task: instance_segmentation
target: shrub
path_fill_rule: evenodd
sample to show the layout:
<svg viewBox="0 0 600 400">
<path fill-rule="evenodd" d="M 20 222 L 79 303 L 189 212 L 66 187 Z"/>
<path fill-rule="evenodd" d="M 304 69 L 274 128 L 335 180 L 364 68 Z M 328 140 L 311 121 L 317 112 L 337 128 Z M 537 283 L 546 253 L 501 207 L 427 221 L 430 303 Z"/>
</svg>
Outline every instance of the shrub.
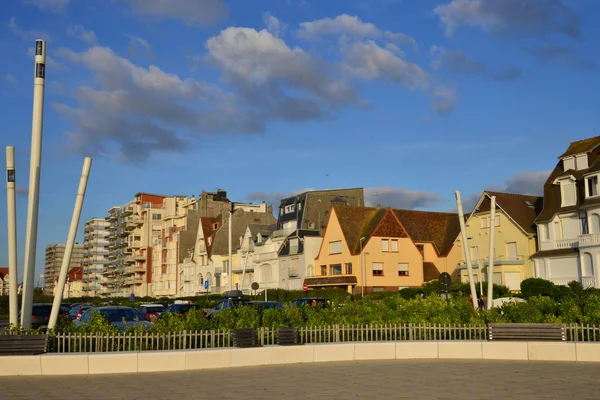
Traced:
<svg viewBox="0 0 600 400">
<path fill-rule="evenodd" d="M 555 285 L 551 282 L 547 280 L 538 278 L 529 278 L 521 281 L 521 291 L 525 299 L 529 299 L 530 297 L 541 296 L 545 296 L 554 297 L 556 293 Z"/>
</svg>

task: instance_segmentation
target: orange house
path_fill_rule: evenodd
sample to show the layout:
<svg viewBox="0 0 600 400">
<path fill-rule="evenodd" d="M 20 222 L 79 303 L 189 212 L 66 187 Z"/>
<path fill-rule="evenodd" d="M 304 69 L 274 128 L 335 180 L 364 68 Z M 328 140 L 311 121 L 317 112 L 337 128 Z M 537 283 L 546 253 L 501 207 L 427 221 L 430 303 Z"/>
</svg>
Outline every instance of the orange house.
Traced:
<svg viewBox="0 0 600 400">
<path fill-rule="evenodd" d="M 365 292 L 389 290 L 397 290 L 408 287 L 419 287 L 425 282 L 438 278 L 442 271 L 455 276 L 460 254 L 454 243 L 460 232 L 458 214 L 382 208 L 374 208 L 336 205 L 332 208 L 322 244 L 314 265 L 314 276 L 305 278 L 305 284 L 310 288 L 335 287 L 343 288 L 354 294 Z"/>
</svg>

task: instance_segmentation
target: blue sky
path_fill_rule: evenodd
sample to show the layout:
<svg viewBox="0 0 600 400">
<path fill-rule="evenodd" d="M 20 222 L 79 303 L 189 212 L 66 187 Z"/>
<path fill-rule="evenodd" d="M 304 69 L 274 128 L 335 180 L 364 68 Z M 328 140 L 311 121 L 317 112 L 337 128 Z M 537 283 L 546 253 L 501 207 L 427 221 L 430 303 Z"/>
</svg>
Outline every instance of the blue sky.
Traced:
<svg viewBox="0 0 600 400">
<path fill-rule="evenodd" d="M 3 146 L 15 145 L 18 173 L 19 268 L 22 273 L 31 133 L 33 50 L 36 37 L 47 39 L 47 65 L 37 273 L 43 272 L 44 245 L 65 242 L 84 156 L 94 159 L 81 223 L 131 199 L 136 192 L 189 195 L 224 187 L 234 201 L 275 201 L 298 190 L 334 187 L 366 187 L 367 203 L 436 210 L 452 210 L 457 188 L 470 204 L 484 188 L 538 194 L 549 171 L 569 142 L 598 134 L 600 99 L 600 59 L 597 54 L 599 2 L 592 0 L 254 0 L 78 0 L 5 0 L 0 11 L 0 137 Z M 5 228 L 0 229 L 0 265 L 7 265 Z M 5 212 L 0 212 L 0 225 L 6 227 Z"/>
</svg>

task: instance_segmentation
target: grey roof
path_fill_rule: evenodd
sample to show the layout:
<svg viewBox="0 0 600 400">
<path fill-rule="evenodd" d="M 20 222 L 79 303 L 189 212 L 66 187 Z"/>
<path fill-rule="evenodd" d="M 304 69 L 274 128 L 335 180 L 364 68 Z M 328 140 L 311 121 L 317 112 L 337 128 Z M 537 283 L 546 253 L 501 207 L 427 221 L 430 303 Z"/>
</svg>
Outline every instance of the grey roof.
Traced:
<svg viewBox="0 0 600 400">
<path fill-rule="evenodd" d="M 245 211 L 242 209 L 237 209 L 232 216 L 232 233 L 233 249 L 239 247 L 238 238 L 244 235 L 246 228 L 250 225 L 269 225 L 277 223 L 275 217 L 270 213 L 266 213 L 250 211 Z M 228 253 L 228 240 L 229 218 L 227 218 L 220 229 L 216 232 L 212 248 L 212 254 L 219 255 L 224 255 Z"/>
</svg>

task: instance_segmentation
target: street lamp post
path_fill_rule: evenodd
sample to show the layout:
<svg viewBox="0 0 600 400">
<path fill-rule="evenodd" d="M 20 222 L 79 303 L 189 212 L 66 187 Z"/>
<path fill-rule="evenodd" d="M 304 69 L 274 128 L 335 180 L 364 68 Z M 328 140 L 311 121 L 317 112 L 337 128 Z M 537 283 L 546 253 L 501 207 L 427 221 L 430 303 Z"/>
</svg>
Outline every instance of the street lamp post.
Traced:
<svg viewBox="0 0 600 400">
<path fill-rule="evenodd" d="M 359 265 L 361 273 L 361 297 L 365 298 L 364 297 L 364 280 L 365 276 L 364 275 L 362 255 L 363 251 L 363 241 L 367 239 L 365 237 L 361 237 L 359 242 L 360 246 L 359 261 Z"/>
<path fill-rule="evenodd" d="M 364 255 L 364 260 L 363 264 L 365 280 L 366 281 L 367 273 L 366 274 L 367 269 L 367 265 L 366 267 L 367 261 L 367 256 L 371 253 L 365 252 Z M 366 287 L 366 283 L 367 282 L 363 282 L 363 290 L 365 285 Z"/>
</svg>

